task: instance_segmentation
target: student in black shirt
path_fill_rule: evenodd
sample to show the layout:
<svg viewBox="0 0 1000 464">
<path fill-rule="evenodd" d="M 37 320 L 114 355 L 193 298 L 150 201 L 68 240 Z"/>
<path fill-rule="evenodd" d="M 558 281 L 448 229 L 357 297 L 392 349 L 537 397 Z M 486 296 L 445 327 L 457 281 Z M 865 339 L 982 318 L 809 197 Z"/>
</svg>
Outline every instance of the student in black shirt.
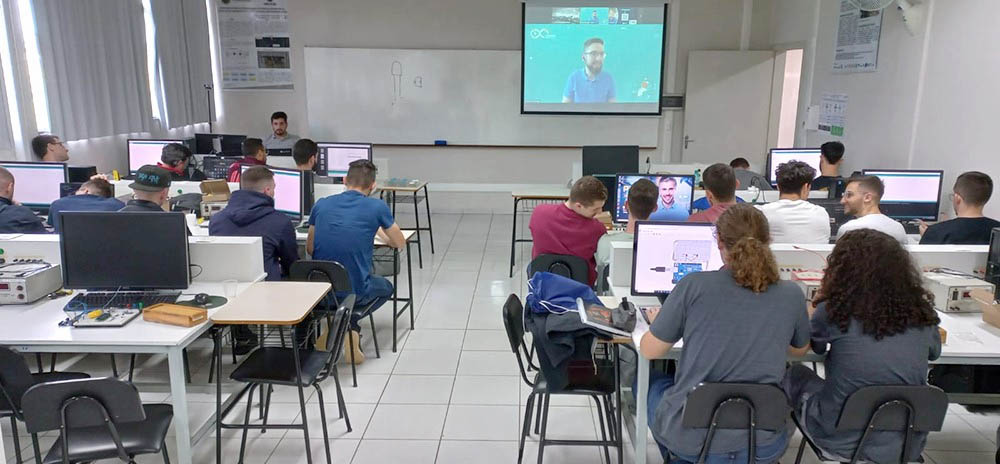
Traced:
<svg viewBox="0 0 1000 464">
<path fill-rule="evenodd" d="M 120 212 L 164 212 L 162 205 L 166 203 L 168 198 L 168 190 L 171 183 L 171 175 L 169 171 L 153 165 L 145 165 L 138 170 L 135 176 L 135 181 L 128 186 L 133 190 L 133 197 Z"/>
<path fill-rule="evenodd" d="M 959 176 L 953 188 L 952 201 L 956 218 L 929 226 L 921 220 L 920 224 L 921 236 L 920 244 L 989 244 L 992 229 L 1000 226 L 1000 222 L 983 216 L 984 207 L 991 197 L 993 186 L 992 180 L 987 174 L 976 171 L 968 171 Z"/>
<path fill-rule="evenodd" d="M 811 185 L 811 190 L 824 190 L 828 191 L 837 187 L 837 181 L 840 177 L 839 168 L 842 162 L 845 151 L 844 145 L 840 142 L 833 141 L 824 143 L 820 146 L 821 151 L 820 166 L 820 175 L 814 179 Z"/>
<path fill-rule="evenodd" d="M 36 215 L 27 207 L 14 203 L 15 178 L 7 169 L 0 167 L 0 233 L 15 233 L 42 234 L 47 232 L 40 217 Z"/>
</svg>

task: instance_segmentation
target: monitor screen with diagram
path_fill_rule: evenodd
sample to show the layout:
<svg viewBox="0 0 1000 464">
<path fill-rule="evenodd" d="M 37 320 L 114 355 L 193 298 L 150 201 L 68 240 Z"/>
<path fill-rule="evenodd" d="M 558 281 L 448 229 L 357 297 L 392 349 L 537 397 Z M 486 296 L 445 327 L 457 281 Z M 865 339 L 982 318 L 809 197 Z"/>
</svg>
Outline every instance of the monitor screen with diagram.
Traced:
<svg viewBox="0 0 1000 464">
<path fill-rule="evenodd" d="M 721 269 L 723 262 L 715 236 L 715 228 L 714 224 L 638 221 L 635 228 L 631 294 L 636 295 L 654 296 L 669 294 L 684 277 L 691 273 Z"/>
</svg>

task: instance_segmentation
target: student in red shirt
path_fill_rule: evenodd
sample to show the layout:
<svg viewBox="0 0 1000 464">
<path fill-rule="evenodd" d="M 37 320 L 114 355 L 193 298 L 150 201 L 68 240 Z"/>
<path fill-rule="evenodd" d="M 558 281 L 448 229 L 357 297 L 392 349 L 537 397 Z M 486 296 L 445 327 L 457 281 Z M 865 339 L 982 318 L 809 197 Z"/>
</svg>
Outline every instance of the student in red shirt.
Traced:
<svg viewBox="0 0 1000 464">
<path fill-rule="evenodd" d="M 601 212 L 609 194 L 601 181 L 592 176 L 583 176 L 572 187 L 568 201 L 560 204 L 543 204 L 535 207 L 529 223 L 533 242 L 532 259 L 541 254 L 556 254 L 577 256 L 587 261 L 589 270 L 589 283 L 592 287 L 597 277 L 595 255 L 599 239 L 606 233 L 606 227 L 594 217 Z"/>
<path fill-rule="evenodd" d="M 725 210 L 736 204 L 736 191 L 739 183 L 731 166 L 721 163 L 716 163 L 706 168 L 702 175 L 702 181 L 708 201 L 711 206 L 709 209 L 691 215 L 686 221 L 690 222 L 715 223 Z"/>
<path fill-rule="evenodd" d="M 267 151 L 261 139 L 257 138 L 246 138 L 241 147 L 244 158 L 230 165 L 228 172 L 228 182 L 240 182 L 242 165 L 255 166 L 257 165 L 266 166 L 267 162 Z"/>
</svg>

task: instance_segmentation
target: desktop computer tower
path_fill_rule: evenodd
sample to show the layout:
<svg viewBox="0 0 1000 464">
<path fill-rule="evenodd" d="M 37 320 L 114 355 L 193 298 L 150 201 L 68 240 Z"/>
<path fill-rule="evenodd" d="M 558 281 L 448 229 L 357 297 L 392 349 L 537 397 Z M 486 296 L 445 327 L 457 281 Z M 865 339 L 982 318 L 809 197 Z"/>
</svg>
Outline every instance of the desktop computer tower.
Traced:
<svg viewBox="0 0 1000 464">
<path fill-rule="evenodd" d="M 992 229 L 987 261 L 985 280 L 995 285 L 995 290 L 994 299 L 1000 299 L 1000 270 L 1000 227 Z"/>
</svg>

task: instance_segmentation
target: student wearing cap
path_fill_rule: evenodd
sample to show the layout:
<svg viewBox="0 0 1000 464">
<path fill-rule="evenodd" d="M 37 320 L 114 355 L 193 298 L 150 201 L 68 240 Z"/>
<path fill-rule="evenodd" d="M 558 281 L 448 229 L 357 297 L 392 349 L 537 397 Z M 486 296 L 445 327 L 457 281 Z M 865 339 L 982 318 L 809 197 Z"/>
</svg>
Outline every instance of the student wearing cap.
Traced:
<svg viewBox="0 0 1000 464">
<path fill-rule="evenodd" d="M 28 208 L 13 201 L 15 182 L 14 176 L 5 168 L 0 167 L 0 233 L 46 233 L 42 220 Z"/>
<path fill-rule="evenodd" d="M 265 166 L 267 163 L 267 150 L 260 138 L 246 138 L 241 147 L 244 158 L 230 165 L 228 172 L 228 182 L 240 182 L 242 165 L 259 166 Z"/>
<path fill-rule="evenodd" d="M 156 165 L 170 172 L 172 180 L 179 181 L 202 181 L 208 178 L 202 171 L 195 168 L 188 172 L 188 166 L 193 156 L 191 150 L 182 144 L 176 143 L 171 143 L 164 146 L 161 153 L 161 161 Z"/>
<path fill-rule="evenodd" d="M 144 165 L 137 171 L 134 181 L 129 186 L 133 191 L 133 197 L 120 212 L 164 212 L 163 206 L 168 200 L 168 190 L 171 184 L 171 172 L 157 166 L 149 165 Z"/>
<path fill-rule="evenodd" d="M 54 201 L 50 206 L 47 221 L 58 233 L 60 229 L 58 219 L 61 212 L 66 211 L 118 211 L 125 207 L 124 203 L 113 197 L 114 188 L 108 180 L 99 175 L 83 183 L 74 195 L 64 197 Z"/>
</svg>

